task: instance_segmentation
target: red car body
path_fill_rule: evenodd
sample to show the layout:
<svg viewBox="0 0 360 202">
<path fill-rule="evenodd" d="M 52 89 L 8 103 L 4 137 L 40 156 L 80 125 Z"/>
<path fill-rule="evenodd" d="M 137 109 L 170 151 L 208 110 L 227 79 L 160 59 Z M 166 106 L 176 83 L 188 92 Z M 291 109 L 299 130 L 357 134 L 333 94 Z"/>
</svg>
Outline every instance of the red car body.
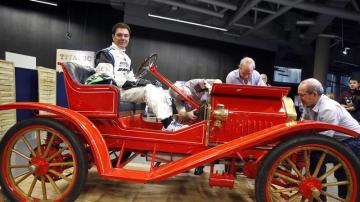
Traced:
<svg viewBox="0 0 360 202">
<path fill-rule="evenodd" d="M 355 132 L 338 126 L 312 121 L 295 121 L 296 115 L 292 102 L 286 97 L 290 89 L 286 87 L 276 87 L 248 86 L 232 84 L 214 84 L 208 102 L 205 106 L 201 106 L 189 97 L 183 97 L 195 107 L 204 108 L 204 119 L 192 123 L 186 128 L 173 132 L 161 131 L 162 126 L 161 122 L 147 122 L 141 114 L 126 116 L 120 116 L 118 112 L 122 106 L 119 102 L 119 89 L 111 85 L 83 85 L 78 83 L 71 77 L 65 64 L 61 64 L 63 68 L 68 102 L 68 108 L 43 103 L 25 102 L 12 103 L 0 106 L 0 110 L 13 109 L 22 109 L 46 111 L 50 114 L 40 116 L 58 120 L 75 132 L 86 146 L 89 160 L 95 165 L 100 176 L 107 179 L 132 181 L 145 183 L 161 181 L 190 169 L 207 164 L 211 165 L 211 172 L 214 164 L 224 162 L 228 167 L 227 172 L 210 174 L 210 186 L 233 187 L 237 167 L 241 167 L 245 175 L 249 177 L 255 177 L 261 161 L 275 146 L 289 138 L 298 134 L 318 132 L 331 129 L 355 136 Z M 150 161 L 150 170 L 146 171 L 124 168 L 134 157 L 130 157 L 125 161 L 120 161 L 126 152 L 147 157 Z M 168 80 L 157 71 L 156 66 L 152 65 L 149 69 L 158 79 L 181 94 Z M 119 152 L 119 156 L 115 161 L 117 165 L 113 167 L 109 152 L 115 149 Z M 163 162 L 158 167 L 155 162 Z"/>
</svg>

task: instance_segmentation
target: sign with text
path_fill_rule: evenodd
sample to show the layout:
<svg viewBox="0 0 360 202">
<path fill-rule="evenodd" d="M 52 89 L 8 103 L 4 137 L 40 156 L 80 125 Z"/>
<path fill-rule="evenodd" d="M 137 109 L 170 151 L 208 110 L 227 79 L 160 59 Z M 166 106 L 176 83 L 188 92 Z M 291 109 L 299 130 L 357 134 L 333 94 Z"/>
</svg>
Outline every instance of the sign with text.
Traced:
<svg viewBox="0 0 360 202">
<path fill-rule="evenodd" d="M 70 50 L 64 49 L 57 49 L 56 60 L 56 70 L 62 72 L 62 69 L 60 65 L 58 65 L 58 62 L 73 62 L 81 65 L 87 68 L 94 68 L 95 52 L 89 51 Z"/>
</svg>

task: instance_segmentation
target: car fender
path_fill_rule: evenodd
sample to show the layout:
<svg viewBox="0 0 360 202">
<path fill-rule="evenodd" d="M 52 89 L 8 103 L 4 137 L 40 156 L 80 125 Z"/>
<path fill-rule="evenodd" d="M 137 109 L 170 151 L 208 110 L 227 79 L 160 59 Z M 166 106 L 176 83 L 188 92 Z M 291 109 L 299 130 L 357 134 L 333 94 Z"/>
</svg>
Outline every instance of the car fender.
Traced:
<svg viewBox="0 0 360 202">
<path fill-rule="evenodd" d="M 298 131 L 308 131 L 312 133 L 315 133 L 323 131 L 332 130 L 336 131 L 337 132 L 343 133 L 353 137 L 357 137 L 358 135 L 358 133 L 354 131 L 337 125 L 325 123 L 325 122 L 316 121 L 304 120 L 305 121 L 301 121 L 295 122 L 297 121 L 287 123 L 287 124 L 284 125 L 290 126 L 289 129 L 294 132 Z"/>
<path fill-rule="evenodd" d="M 54 114 L 67 120 L 72 122 L 84 135 L 84 137 L 90 145 L 99 173 L 103 173 L 111 168 L 110 163 L 110 159 L 106 145 L 105 141 L 99 131 L 96 127 L 89 119 L 77 112 L 69 109 L 54 105 L 46 103 L 30 102 L 15 102 L 17 103 L 12 103 L 0 105 L 0 110 L 17 109 L 40 110 L 48 112 Z"/>
</svg>

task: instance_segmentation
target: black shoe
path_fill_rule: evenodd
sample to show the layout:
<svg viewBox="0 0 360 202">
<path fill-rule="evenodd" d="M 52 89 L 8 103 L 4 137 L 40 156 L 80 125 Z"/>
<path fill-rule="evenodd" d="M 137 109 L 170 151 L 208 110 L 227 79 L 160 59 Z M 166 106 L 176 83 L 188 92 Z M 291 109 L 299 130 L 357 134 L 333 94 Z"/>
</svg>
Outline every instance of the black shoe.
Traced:
<svg viewBox="0 0 360 202">
<path fill-rule="evenodd" d="M 203 174 L 204 170 L 203 172 L 204 166 L 200 166 L 196 168 L 194 172 L 194 175 L 199 175 Z"/>
</svg>

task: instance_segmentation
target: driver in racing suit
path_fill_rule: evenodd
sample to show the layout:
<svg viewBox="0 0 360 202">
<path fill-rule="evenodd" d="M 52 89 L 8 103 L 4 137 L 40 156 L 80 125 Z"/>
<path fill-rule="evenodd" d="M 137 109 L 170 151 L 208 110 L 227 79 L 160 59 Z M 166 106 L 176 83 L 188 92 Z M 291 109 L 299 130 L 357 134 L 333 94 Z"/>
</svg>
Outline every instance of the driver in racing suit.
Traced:
<svg viewBox="0 0 360 202">
<path fill-rule="evenodd" d="M 100 51 L 96 55 L 95 63 L 96 67 L 96 73 L 87 79 L 86 83 L 90 84 L 97 83 L 102 83 L 102 79 L 110 78 L 111 81 L 120 88 L 120 97 L 121 101 L 130 102 L 141 103 L 145 102 L 154 113 L 158 119 L 160 119 L 163 124 L 163 130 L 172 132 L 187 126 L 178 123 L 172 119 L 172 109 L 162 88 L 152 85 L 149 81 L 142 79 L 136 79 L 131 66 L 131 60 L 125 52 L 125 50 L 128 45 L 130 37 L 130 27 L 124 23 L 116 23 L 112 29 L 112 38 L 113 42 L 111 46 Z"/>
</svg>

